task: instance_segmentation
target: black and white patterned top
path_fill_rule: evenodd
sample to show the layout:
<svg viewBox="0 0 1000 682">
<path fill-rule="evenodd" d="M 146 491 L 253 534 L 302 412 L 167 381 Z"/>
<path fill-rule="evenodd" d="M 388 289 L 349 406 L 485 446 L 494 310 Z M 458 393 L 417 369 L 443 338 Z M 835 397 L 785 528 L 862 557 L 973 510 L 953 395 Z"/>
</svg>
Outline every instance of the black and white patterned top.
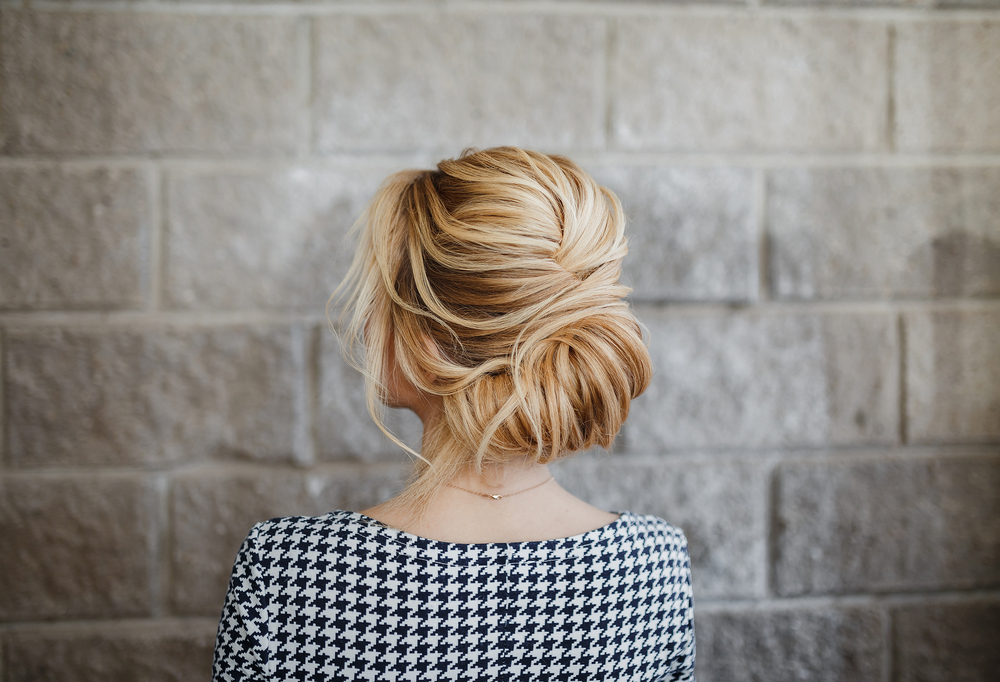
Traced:
<svg viewBox="0 0 1000 682">
<path fill-rule="evenodd" d="M 605 527 L 564 539 L 515 543 L 459 544 L 430 540 L 397 530 L 355 512 L 337 511 L 318 517 L 279 518 L 256 525 L 237 555 L 216 641 L 213 681 L 246 680 L 421 680 L 619 680 L 624 681 L 693 680 L 695 655 L 689 558 L 685 535 L 659 518 L 625 513 Z"/>
</svg>

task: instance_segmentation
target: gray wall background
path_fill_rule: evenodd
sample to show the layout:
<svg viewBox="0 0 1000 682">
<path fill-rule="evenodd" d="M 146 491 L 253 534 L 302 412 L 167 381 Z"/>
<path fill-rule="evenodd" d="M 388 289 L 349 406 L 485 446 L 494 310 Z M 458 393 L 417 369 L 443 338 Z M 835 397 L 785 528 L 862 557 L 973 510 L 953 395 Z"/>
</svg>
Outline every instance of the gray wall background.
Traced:
<svg viewBox="0 0 1000 682">
<path fill-rule="evenodd" d="M 235 550 L 253 523 L 271 516 L 369 506 L 398 489 L 404 459 L 366 423 L 358 381 L 340 362 L 322 310 L 350 257 L 341 239 L 382 176 L 456 154 L 467 145 L 515 144 L 571 155 L 620 194 L 632 221 L 628 273 L 658 371 L 610 457 L 589 454 L 557 469 L 562 483 L 600 506 L 658 514 L 687 530 L 694 567 L 700 680 L 1000 680 L 1000 2 L 790 2 L 704 5 L 615 2 L 488 3 L 2 2 L 0 9 L 0 408 L 0 680 L 207 680 L 216 623 Z M 399 426 L 412 441 L 414 422 L 400 417 Z"/>
</svg>

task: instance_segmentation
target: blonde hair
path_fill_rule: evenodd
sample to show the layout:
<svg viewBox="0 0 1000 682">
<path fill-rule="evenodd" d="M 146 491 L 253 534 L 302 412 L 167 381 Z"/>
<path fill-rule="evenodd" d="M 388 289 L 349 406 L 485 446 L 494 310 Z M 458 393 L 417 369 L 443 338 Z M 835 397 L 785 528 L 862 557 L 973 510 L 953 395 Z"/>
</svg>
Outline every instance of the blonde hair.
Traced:
<svg viewBox="0 0 1000 682">
<path fill-rule="evenodd" d="M 346 357 L 365 374 L 368 408 L 380 429 L 405 448 L 384 426 L 387 374 L 391 356 L 406 379 L 418 390 L 443 397 L 443 416 L 426 429 L 419 454 L 415 474 L 401 499 L 417 505 L 462 470 L 524 457 L 543 464 L 596 445 L 609 447 L 629 413 L 630 401 L 646 389 L 653 371 L 639 325 L 624 298 L 630 290 L 619 282 L 622 259 L 627 254 L 623 212 L 618 199 L 567 158 L 500 146 L 440 162 L 436 171 L 402 171 L 387 178 L 360 220 L 361 239 L 351 270 L 338 292 L 349 297 L 342 339 Z"/>
</svg>

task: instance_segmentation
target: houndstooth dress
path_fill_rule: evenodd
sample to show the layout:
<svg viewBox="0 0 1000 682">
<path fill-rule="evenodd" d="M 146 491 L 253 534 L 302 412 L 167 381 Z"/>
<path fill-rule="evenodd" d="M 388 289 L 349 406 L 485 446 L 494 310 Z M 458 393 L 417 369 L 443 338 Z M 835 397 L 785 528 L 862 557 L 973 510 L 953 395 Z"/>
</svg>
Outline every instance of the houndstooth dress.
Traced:
<svg viewBox="0 0 1000 682">
<path fill-rule="evenodd" d="M 618 680 L 622 681 L 693 680 L 695 655 L 689 556 L 683 532 L 655 517 L 624 513 L 610 525 L 569 538 L 520 543 L 454 544 L 417 537 L 354 512 L 338 511 L 318 517 L 279 518 L 256 525 L 237 555 L 218 632 L 213 669 L 214 682 L 242 680 L 400 680 Z"/>
</svg>

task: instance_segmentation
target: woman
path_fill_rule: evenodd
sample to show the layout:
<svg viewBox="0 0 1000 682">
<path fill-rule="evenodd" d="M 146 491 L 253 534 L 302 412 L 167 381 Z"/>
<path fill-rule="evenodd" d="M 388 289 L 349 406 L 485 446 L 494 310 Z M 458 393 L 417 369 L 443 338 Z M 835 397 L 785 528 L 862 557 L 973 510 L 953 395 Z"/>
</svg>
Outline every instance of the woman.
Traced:
<svg viewBox="0 0 1000 682">
<path fill-rule="evenodd" d="M 504 146 L 441 162 L 436 171 L 404 171 L 387 179 L 363 218 L 362 241 L 348 279 L 351 294 L 345 348 L 366 376 L 369 408 L 381 427 L 384 405 L 413 409 L 423 422 L 423 439 L 414 476 L 401 496 L 360 513 L 337 511 L 320 517 L 275 519 L 254 527 L 237 556 L 217 640 L 214 668 L 215 680 L 693 680 L 694 651 L 689 560 L 683 533 L 654 517 L 604 512 L 570 495 L 553 480 L 546 465 L 583 449 L 610 445 L 628 414 L 630 402 L 647 387 L 652 370 L 638 324 L 623 297 L 629 290 L 618 282 L 626 245 L 623 214 L 617 199 L 568 159 Z"/>
</svg>

